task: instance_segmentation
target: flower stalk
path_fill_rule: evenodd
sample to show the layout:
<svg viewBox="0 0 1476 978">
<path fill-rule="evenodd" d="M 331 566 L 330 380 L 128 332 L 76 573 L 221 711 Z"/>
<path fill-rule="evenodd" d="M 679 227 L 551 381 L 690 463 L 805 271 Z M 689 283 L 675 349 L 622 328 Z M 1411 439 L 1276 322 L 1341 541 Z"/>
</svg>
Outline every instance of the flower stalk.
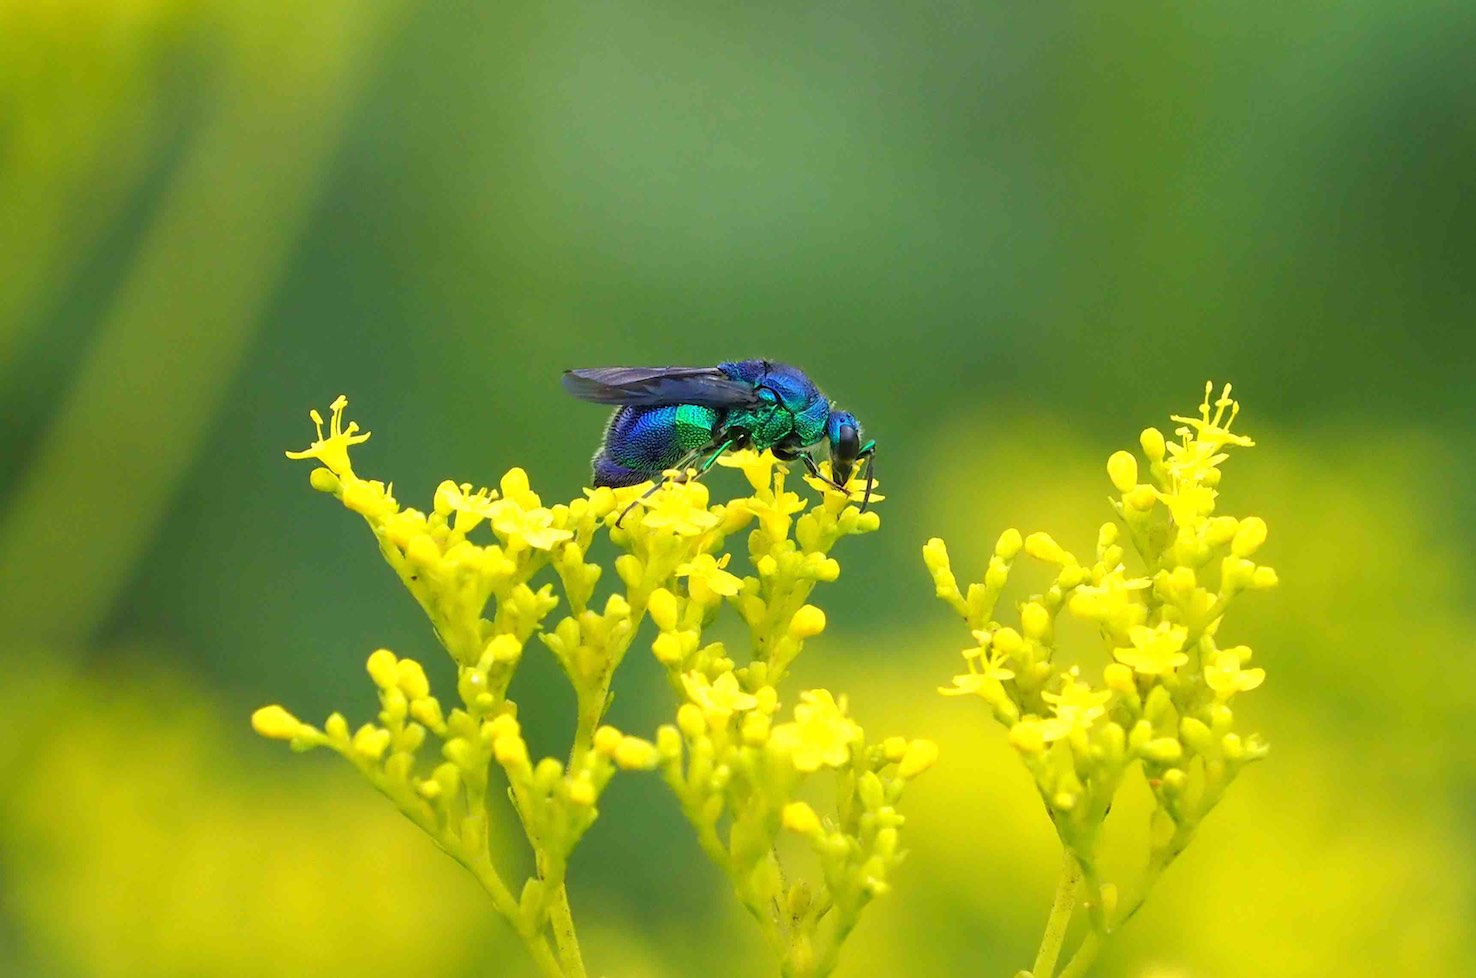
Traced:
<svg viewBox="0 0 1476 978">
<path fill-rule="evenodd" d="M 1058 976 L 1073 978 L 1086 972 L 1104 941 L 1138 911 L 1158 877 L 1189 844 L 1197 829 L 1244 766 L 1265 756 L 1268 747 L 1259 736 L 1237 730 L 1233 699 L 1263 684 L 1265 670 L 1247 667 L 1252 649 L 1223 641 L 1225 615 L 1240 595 L 1277 585 L 1275 570 L 1252 560 L 1268 536 L 1263 519 L 1217 514 L 1218 488 L 1229 449 L 1252 447 L 1253 440 L 1231 429 L 1239 410 L 1227 384 L 1217 399 L 1208 384 L 1197 417 L 1174 416 L 1176 443 L 1150 427 L 1138 439 L 1146 466 L 1131 452 L 1117 451 L 1106 462 L 1117 519 L 1101 525 L 1093 559 L 1082 561 L 1044 532 L 1005 531 L 998 539 L 982 581 L 960 588 L 943 540 L 931 539 L 922 552 L 939 597 L 963 618 L 976 644 L 962 651 L 967 670 L 940 693 L 982 699 L 1031 773 L 1064 850 L 1064 869 L 1029 978 L 1059 978 L 1054 973 L 1072 917 L 1084 912 L 1089 931 Z M 1125 910 L 1118 910 L 1116 885 L 1101 879 L 1097 866 L 1102 826 L 1126 778 L 1142 776 L 1154 799 L 1144 871 Z M 1097 686 L 1079 666 L 1058 666 L 1057 623 L 1062 613 L 1091 624 L 1100 636 L 1105 660 Z M 1005 624 L 995 610 L 1020 558 L 1045 564 L 1055 572 L 1050 587 L 1017 603 L 1017 619 Z"/>
</svg>

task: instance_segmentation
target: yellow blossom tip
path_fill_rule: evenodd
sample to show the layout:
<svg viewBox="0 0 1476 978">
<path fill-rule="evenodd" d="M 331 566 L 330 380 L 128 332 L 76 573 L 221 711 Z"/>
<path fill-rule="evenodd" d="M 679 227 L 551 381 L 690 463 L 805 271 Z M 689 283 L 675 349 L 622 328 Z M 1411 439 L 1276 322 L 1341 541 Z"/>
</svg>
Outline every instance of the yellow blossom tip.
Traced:
<svg viewBox="0 0 1476 978">
<path fill-rule="evenodd" d="M 927 739 L 917 739 L 910 742 L 899 764 L 897 773 L 899 777 L 910 779 L 922 773 L 934 765 L 939 755 L 939 749 L 936 743 Z"/>
<path fill-rule="evenodd" d="M 676 598 L 667 588 L 657 588 L 651 595 L 648 601 L 647 610 L 658 629 L 664 632 L 674 631 L 677 627 L 678 621 L 678 603 Z"/>
<path fill-rule="evenodd" d="M 786 804 L 782 811 L 782 822 L 785 828 L 800 835 L 811 836 L 819 832 L 822 826 L 819 818 L 811 806 L 804 802 L 798 801 Z"/>
<path fill-rule="evenodd" d="M 568 798 L 573 803 L 585 807 L 593 806 L 596 800 L 596 793 L 593 783 L 585 778 L 580 778 L 571 782 L 568 787 Z"/>
<path fill-rule="evenodd" d="M 1068 555 L 1053 538 L 1050 534 L 1043 532 L 1033 532 L 1024 540 L 1024 550 L 1029 556 L 1048 563 L 1064 563 L 1068 559 Z"/>
<path fill-rule="evenodd" d="M 274 704 L 262 707 L 253 712 L 251 722 L 253 729 L 260 735 L 271 739 L 284 740 L 292 740 L 302 732 L 305 725 L 283 707 Z"/>
<path fill-rule="evenodd" d="M 625 737 L 617 728 L 605 724 L 597 729 L 593 738 L 593 745 L 595 750 L 604 756 L 612 758 Z"/>
<path fill-rule="evenodd" d="M 702 708 L 692 703 L 685 703 L 678 710 L 676 718 L 678 729 L 689 738 L 695 738 L 704 733 L 706 728 L 705 715 Z"/>
<path fill-rule="evenodd" d="M 1117 451 L 1108 459 L 1107 468 L 1109 478 L 1115 487 L 1121 492 L 1125 493 L 1131 490 L 1138 482 L 1138 470 L 1137 461 L 1131 453 L 1124 451 Z"/>
<path fill-rule="evenodd" d="M 819 608 L 813 605 L 806 604 L 797 611 L 789 626 L 789 633 L 798 639 L 806 639 L 819 634 L 825 629 L 827 622 L 825 613 Z"/>
<path fill-rule="evenodd" d="M 398 685 L 400 676 L 397 657 L 388 649 L 379 649 L 370 655 L 366 664 L 366 670 L 377 686 L 383 689 L 387 689 Z"/>
<path fill-rule="evenodd" d="M 628 736 L 622 739 L 614 754 L 614 760 L 622 768 L 628 770 L 651 770 L 660 762 L 660 755 L 655 745 L 640 738 Z"/>
<path fill-rule="evenodd" d="M 423 669 L 418 662 L 408 659 L 401 659 L 397 665 L 397 687 L 412 701 L 422 699 L 428 696 L 430 692 L 429 683 Z"/>
</svg>

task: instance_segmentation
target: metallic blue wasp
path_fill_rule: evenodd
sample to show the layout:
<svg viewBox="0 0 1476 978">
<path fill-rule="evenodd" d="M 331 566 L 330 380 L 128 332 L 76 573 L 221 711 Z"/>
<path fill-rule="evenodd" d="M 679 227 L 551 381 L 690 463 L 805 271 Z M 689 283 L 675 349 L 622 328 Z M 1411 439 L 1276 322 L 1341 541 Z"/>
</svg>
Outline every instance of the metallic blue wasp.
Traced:
<svg viewBox="0 0 1476 978">
<path fill-rule="evenodd" d="M 616 406 L 593 462 L 594 485 L 620 487 L 660 480 L 664 471 L 697 465 L 698 478 L 726 451 L 745 448 L 769 449 L 781 460 L 801 459 L 811 474 L 842 492 L 859 462 L 865 459 L 867 479 L 862 511 L 869 505 L 874 479 L 875 441 L 862 441 L 862 428 L 851 413 L 833 409 L 829 400 L 803 372 L 792 366 L 768 360 L 746 360 L 709 367 L 619 367 L 566 370 L 562 384 L 571 395 L 591 402 Z M 807 448 L 828 440 L 832 478 L 824 477 Z"/>
</svg>

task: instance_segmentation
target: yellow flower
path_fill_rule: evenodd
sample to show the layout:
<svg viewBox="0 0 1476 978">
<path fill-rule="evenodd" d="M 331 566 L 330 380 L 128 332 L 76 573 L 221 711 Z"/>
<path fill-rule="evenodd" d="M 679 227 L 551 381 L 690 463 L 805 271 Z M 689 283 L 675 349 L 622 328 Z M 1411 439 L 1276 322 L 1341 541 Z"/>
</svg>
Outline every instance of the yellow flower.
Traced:
<svg viewBox="0 0 1476 978">
<path fill-rule="evenodd" d="M 1074 729 L 1090 727 L 1093 721 L 1105 713 L 1105 705 L 1112 694 L 1108 690 L 1093 691 L 1088 683 L 1082 681 L 1073 673 L 1065 673 L 1065 682 L 1059 694 L 1042 693 L 1042 698 L 1052 706 L 1055 717 L 1040 721 L 1042 738 L 1048 742 L 1067 735 Z"/>
<path fill-rule="evenodd" d="M 492 501 L 498 497 L 496 492 L 482 487 L 473 492 L 470 483 L 457 484 L 448 480 L 441 483 L 434 494 L 434 507 L 436 512 L 443 517 L 455 512 L 454 529 L 467 534 L 484 519 L 490 519 L 493 514 Z"/>
<path fill-rule="evenodd" d="M 757 697 L 742 690 L 733 672 L 725 672 L 715 681 L 710 681 L 700 671 L 683 674 L 682 680 L 689 699 L 703 710 L 707 717 L 723 721 L 734 712 L 753 710 L 757 704 Z"/>
<path fill-rule="evenodd" d="M 774 469 L 777 461 L 770 451 L 758 452 L 751 449 L 744 449 L 726 453 L 718 459 L 718 464 L 727 467 L 741 469 L 745 477 L 755 492 L 769 489 L 773 481 Z"/>
<path fill-rule="evenodd" d="M 774 726 L 771 740 L 790 754 L 795 769 L 806 772 L 815 772 L 822 766 L 839 767 L 849 762 L 851 744 L 862 735 L 859 726 L 845 716 L 843 704 L 838 704 L 827 689 L 801 692 L 801 702 L 794 710 L 795 721 Z"/>
<path fill-rule="evenodd" d="M 1153 582 L 1147 577 L 1127 578 L 1124 566 L 1119 564 L 1103 575 L 1095 584 L 1081 584 L 1073 590 L 1068 605 L 1069 610 L 1075 617 L 1104 624 L 1111 632 L 1126 633 L 1131 627 L 1143 624 L 1148 609 L 1138 593 L 1150 587 Z"/>
<path fill-rule="evenodd" d="M 855 468 L 847 485 L 845 496 L 849 502 L 861 502 L 866 499 L 866 491 L 869 480 L 873 488 L 869 499 L 872 504 L 885 500 L 886 496 L 876 491 L 875 487 L 881 483 L 871 479 L 867 470 L 870 464 L 868 460 L 864 465 L 859 465 Z M 805 482 L 821 493 L 841 495 L 833 484 L 806 474 L 804 478 Z M 830 462 L 826 460 L 818 463 L 818 468 L 826 478 L 833 478 Z"/>
<path fill-rule="evenodd" d="M 1231 433 L 1230 428 L 1239 410 L 1239 404 L 1230 397 L 1231 385 L 1226 384 L 1220 397 L 1214 401 L 1212 415 L 1210 398 L 1213 390 L 1213 383 L 1207 381 L 1199 417 L 1172 416 L 1172 420 L 1182 423 L 1175 433 L 1183 439 L 1182 444 L 1169 443 L 1166 447 L 1169 457 L 1166 465 L 1177 487 L 1198 485 L 1205 482 L 1209 470 L 1216 468 L 1226 457 L 1220 450 L 1227 446 L 1250 447 L 1255 443 L 1250 437 Z"/>
<path fill-rule="evenodd" d="M 315 408 L 309 413 L 317 430 L 317 438 L 308 449 L 298 452 L 286 451 L 286 457 L 294 460 L 312 458 L 319 461 L 336 475 L 341 477 L 353 475 L 348 450 L 350 446 L 362 443 L 369 439 L 370 433 L 357 434 L 359 428 L 357 422 L 350 422 L 345 430 L 342 422 L 343 412 L 348 402 L 346 396 L 341 395 L 331 404 L 331 418 L 329 424 L 329 436 L 325 439 L 322 434 L 323 419 Z"/>
<path fill-rule="evenodd" d="M 1114 655 L 1118 661 L 1133 668 L 1136 672 L 1146 675 L 1162 675 L 1170 673 L 1188 661 L 1188 656 L 1182 651 L 1187 635 L 1187 628 L 1163 621 L 1155 628 L 1139 625 L 1130 629 L 1131 646 L 1114 648 Z"/>
<path fill-rule="evenodd" d="M 725 570 L 731 555 L 724 553 L 720 560 L 709 554 L 705 553 L 697 556 L 690 562 L 678 566 L 676 576 L 689 578 L 689 586 L 694 596 L 701 600 L 711 596 L 701 593 L 705 589 L 715 595 L 732 596 L 738 593 L 742 584 L 741 579 Z"/>
<path fill-rule="evenodd" d="M 1004 650 L 996 648 L 988 654 L 976 671 L 953 677 L 953 687 L 938 689 L 944 695 L 963 695 L 976 694 L 991 702 L 1005 694 L 1001 685 L 1003 681 L 1015 678 L 1015 672 L 1007 667 L 1009 656 Z M 963 653 L 970 662 L 972 671 L 974 659 L 979 658 L 980 649 L 969 649 Z M 983 642 L 988 640 L 988 634 L 981 631 L 975 631 L 975 635 Z"/>
<path fill-rule="evenodd" d="M 641 523 L 644 527 L 655 530 L 665 529 L 682 536 L 697 536 L 716 526 L 720 518 L 708 510 L 708 493 L 706 487 L 696 482 L 670 482 L 656 494 L 641 519 Z"/>
<path fill-rule="evenodd" d="M 1222 699 L 1227 699 L 1236 693 L 1254 689 L 1261 685 L 1265 678 L 1265 670 L 1258 668 L 1242 670 L 1241 665 L 1250 658 L 1251 650 L 1244 645 L 1218 651 L 1211 662 L 1206 665 L 1204 672 L 1206 684 Z"/>
<path fill-rule="evenodd" d="M 492 503 L 492 525 L 497 534 L 509 543 L 518 541 L 533 549 L 550 550 L 573 536 L 571 531 L 552 527 L 553 512 L 544 508 L 524 509 L 510 498 Z"/>
</svg>

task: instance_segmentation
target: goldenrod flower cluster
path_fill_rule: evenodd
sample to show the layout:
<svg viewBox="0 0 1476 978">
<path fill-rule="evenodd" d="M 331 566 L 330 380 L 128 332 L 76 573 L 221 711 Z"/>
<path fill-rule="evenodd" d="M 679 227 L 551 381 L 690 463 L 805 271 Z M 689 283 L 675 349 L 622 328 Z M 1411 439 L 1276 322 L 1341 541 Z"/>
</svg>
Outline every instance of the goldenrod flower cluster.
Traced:
<svg viewBox="0 0 1476 978">
<path fill-rule="evenodd" d="M 784 487 L 786 472 L 769 454 L 738 453 L 721 461 L 742 469 L 754 493 L 724 505 L 711 505 L 706 488 L 696 481 L 672 481 L 639 502 L 643 488 L 590 490 L 568 504 L 545 507 L 521 469 L 510 469 L 495 490 L 444 481 L 426 512 L 400 506 L 390 486 L 355 475 L 348 450 L 370 437 L 342 418 L 346 399 L 335 400 L 326 436 L 316 410 L 317 440 L 290 458 L 317 460 L 310 483 L 366 519 L 386 560 L 421 606 L 457 669 L 456 706 L 436 698 L 419 663 L 380 649 L 366 663 L 381 702 L 377 720 L 354 728 L 338 713 L 317 728 L 272 705 L 252 716 L 257 731 L 301 750 L 324 746 L 339 753 L 481 882 L 546 976 L 585 977 L 564 882 L 570 854 L 597 816 L 599 799 L 616 770 L 660 770 L 693 823 L 704 850 L 729 874 L 738 897 L 759 922 L 789 976 L 825 976 L 866 902 L 885 891 L 901 856 L 897 802 L 905 784 L 932 764 L 937 750 L 928 740 L 868 742 L 841 698 L 826 690 L 803 691 L 786 713 L 778 686 L 806 641 L 824 631 L 827 618 L 808 598 L 817 582 L 835 580 L 841 568 L 828 553 L 844 537 L 877 529 L 879 518 L 854 506 L 852 496 L 812 480 L 822 499 L 812 507 Z M 568 759 L 530 757 L 508 687 L 533 636 L 552 652 L 576 693 L 575 734 Z M 648 615 L 657 628 L 651 651 L 668 672 L 677 703 L 675 722 L 644 740 L 603 724 L 615 672 Z M 536 871 L 515 895 L 487 853 L 493 812 L 487 802 L 493 763 L 505 778 L 512 807 L 535 856 Z M 818 855 L 819 879 L 790 879 L 778 856 L 779 838 L 788 830 Z M 704 642 L 703 633 L 727 605 L 747 626 L 749 648 L 735 661 L 721 642 Z M 595 601 L 603 567 L 586 559 L 596 535 L 604 532 L 623 552 L 613 563 L 621 588 Z M 837 810 L 823 816 L 802 795 L 813 778 L 833 780 Z M 739 577 L 724 541 L 746 529 L 749 573 Z"/>
<path fill-rule="evenodd" d="M 1251 648 L 1221 640 L 1226 611 L 1241 593 L 1275 586 L 1277 574 L 1254 560 L 1268 533 L 1263 519 L 1216 514 L 1218 487 L 1228 447 L 1251 447 L 1251 439 L 1230 430 L 1239 410 L 1227 384 L 1218 399 L 1208 384 L 1198 417 L 1175 417 L 1177 442 L 1150 427 L 1139 438 L 1146 467 L 1131 452 L 1117 451 L 1107 462 L 1118 519 L 1101 525 L 1093 557 L 1082 561 L 1047 534 L 1007 530 L 999 537 L 982 582 L 959 588 L 943 540 L 931 539 L 923 550 L 939 596 L 964 618 L 975 642 L 963 652 L 967 668 L 943 694 L 978 696 L 1003 726 L 1032 775 L 1067 855 L 1061 893 L 1031 976 L 1051 978 L 1065 929 L 1078 898 L 1087 911 L 1092 927 L 1080 952 L 1061 974 L 1074 976 L 1086 967 L 1102 938 L 1136 911 L 1156 877 L 1181 853 L 1242 767 L 1266 754 L 1264 741 L 1237 728 L 1234 697 L 1261 685 L 1265 671 L 1250 667 Z M 1133 768 L 1140 767 L 1155 800 L 1146 870 L 1131 899 L 1119 908 L 1116 887 L 1099 879 L 1099 838 L 1112 801 Z M 1102 640 L 1104 666 L 1091 672 L 1058 664 L 1057 626 L 1062 613 L 1094 626 Z M 996 606 L 1021 555 L 1049 566 L 1055 579 L 1045 591 L 1020 601 L 1015 622 L 1006 625 Z"/>
<path fill-rule="evenodd" d="M 758 922 L 787 976 L 825 976 L 835 967 L 839 949 L 867 902 L 886 890 L 901 857 L 897 803 L 907 782 L 931 766 L 938 753 L 931 741 L 894 738 L 869 744 L 862 728 L 849 714 L 845 699 L 823 689 L 802 691 L 789 711 L 783 711 L 779 686 L 806 641 L 825 630 L 826 616 L 808 600 L 817 583 L 835 580 L 841 569 L 829 552 L 842 538 L 875 530 L 880 520 L 819 480 L 808 479 L 824 500 L 808 510 L 798 493 L 785 490 L 786 473 L 769 455 L 743 451 L 719 461 L 742 469 L 753 490 L 752 496 L 709 509 L 705 488 L 695 482 L 673 487 L 645 519 L 611 537 L 629 552 L 616 563 L 635 600 L 644 598 L 658 631 L 652 651 L 666 669 L 679 704 L 675 724 L 659 729 L 656 740 L 661 769 L 711 858 L 727 873 L 741 902 Z M 740 665 L 721 641 L 705 642 L 703 633 L 726 603 L 734 607 L 747 626 L 748 648 Z M 818 879 L 797 877 L 778 857 L 781 833 L 796 834 L 818 858 Z M 732 574 L 724 538 L 748 528 L 748 576 Z M 824 817 L 804 797 L 815 778 L 830 782 L 837 809 Z"/>
</svg>

